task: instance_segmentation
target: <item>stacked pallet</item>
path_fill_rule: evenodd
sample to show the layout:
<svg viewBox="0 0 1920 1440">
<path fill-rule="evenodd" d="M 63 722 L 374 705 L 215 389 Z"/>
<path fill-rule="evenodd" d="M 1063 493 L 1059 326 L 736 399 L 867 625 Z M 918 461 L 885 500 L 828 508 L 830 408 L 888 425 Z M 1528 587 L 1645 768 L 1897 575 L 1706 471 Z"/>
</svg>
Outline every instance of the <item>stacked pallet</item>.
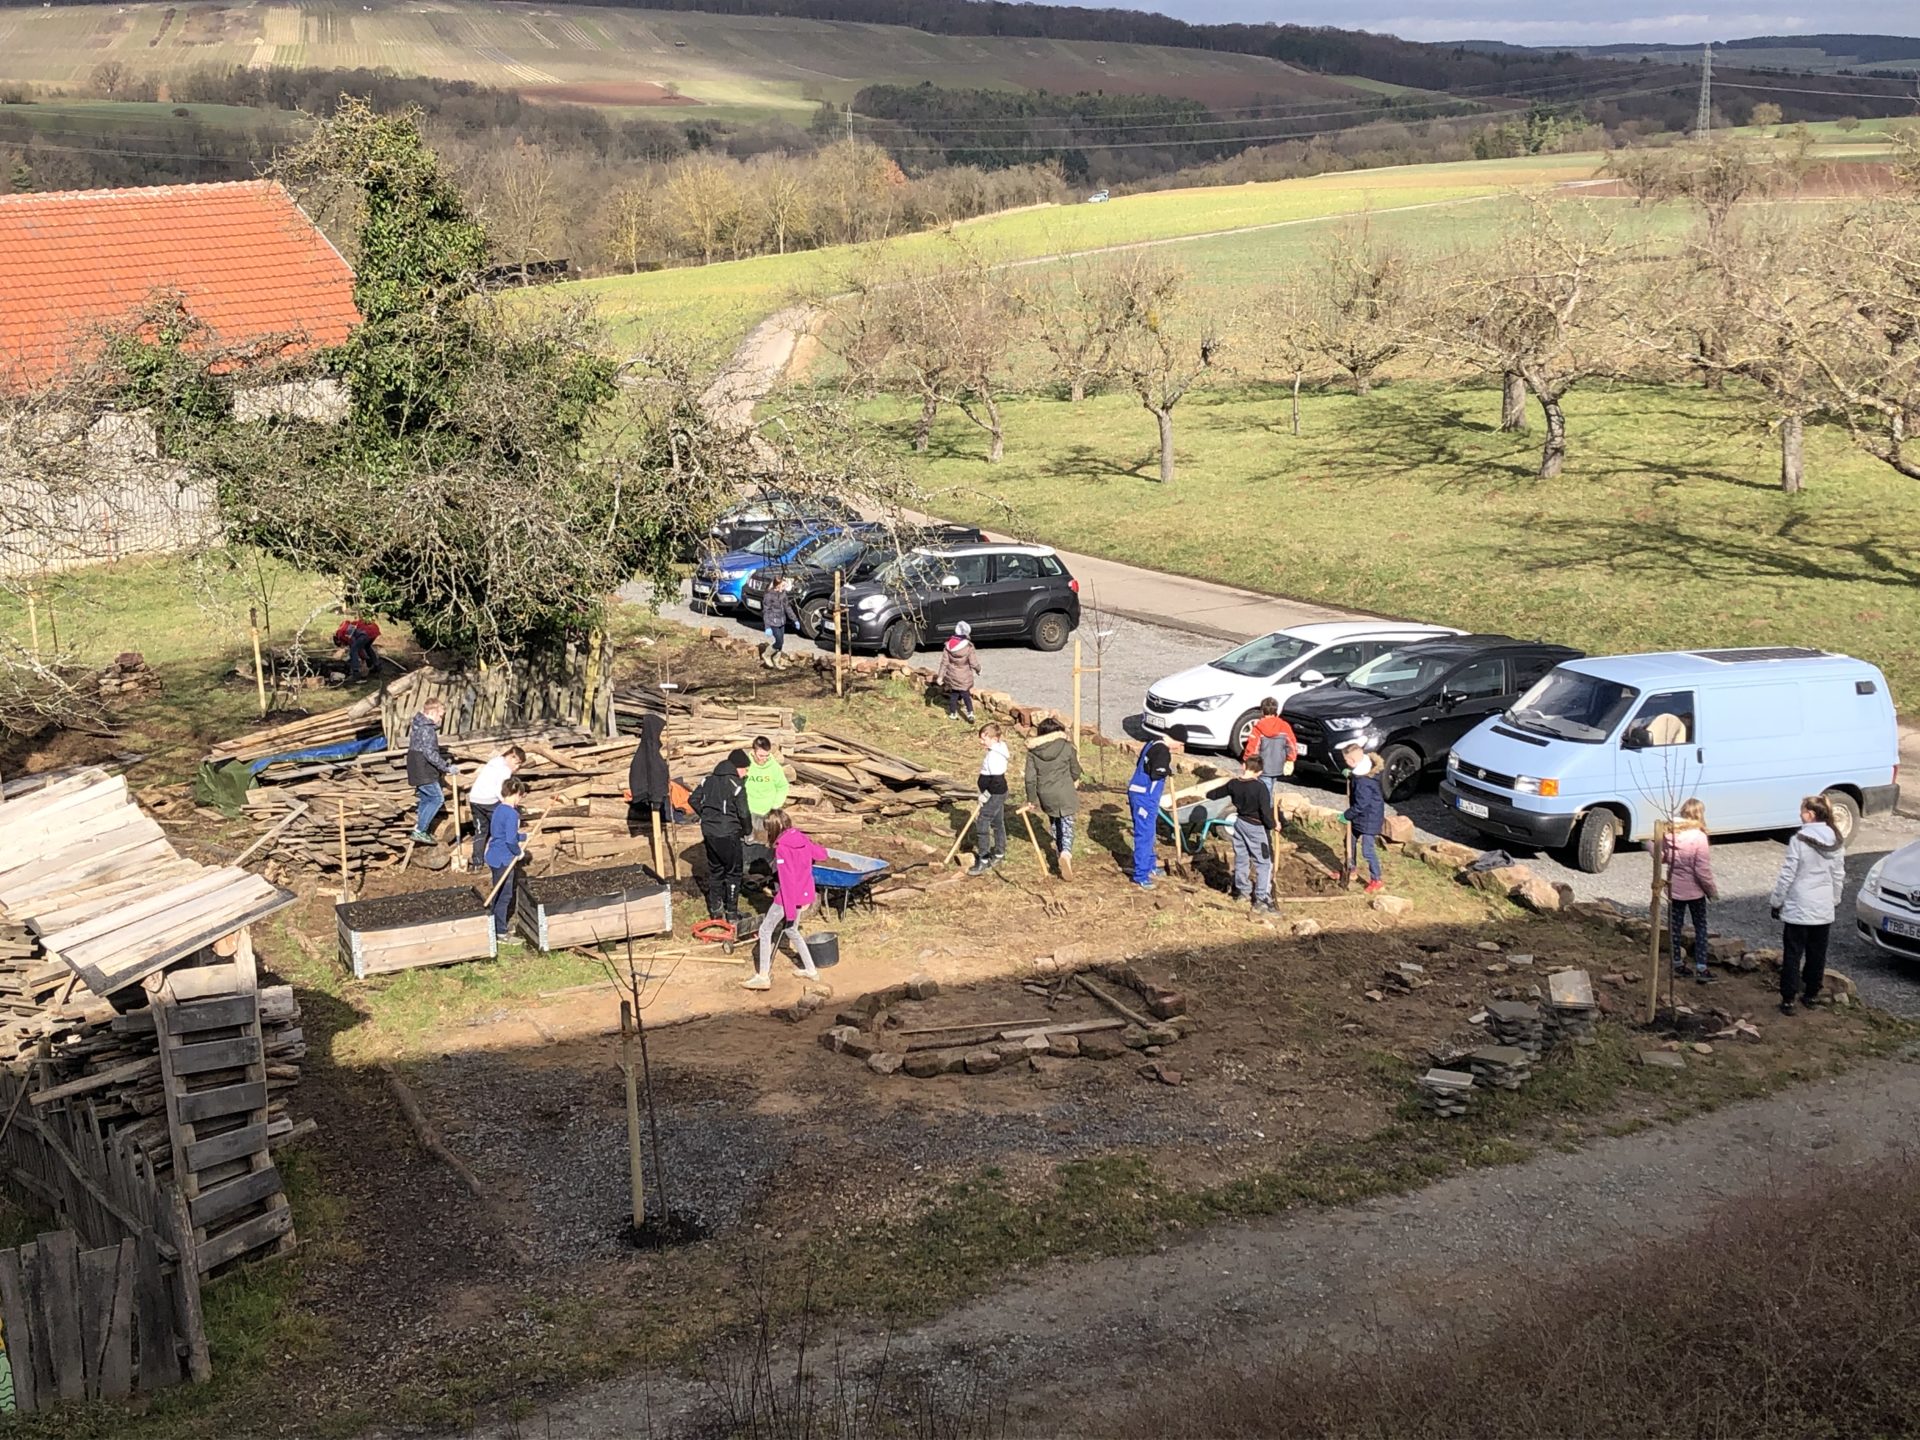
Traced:
<svg viewBox="0 0 1920 1440">
<path fill-rule="evenodd" d="M 694 786 L 728 754 L 765 735 L 788 764 L 793 781 L 788 803 L 811 833 L 836 834 L 855 831 L 870 818 L 898 815 L 971 795 L 944 775 L 852 738 L 797 728 L 790 710 L 729 704 L 654 695 L 651 708 L 632 697 L 621 700 L 622 714 L 636 715 L 650 708 L 669 717 L 662 748 L 672 775 Z M 267 851 L 284 864 L 338 872 L 344 857 L 352 872 L 399 861 L 407 853 L 415 814 L 415 794 L 406 781 L 404 754 L 387 751 L 268 769 L 248 796 L 246 813 L 267 840 Z M 629 834 L 625 793 L 635 741 L 595 739 L 573 728 L 529 727 L 496 735 L 443 741 L 470 780 L 474 766 L 514 742 L 529 756 L 518 777 L 530 788 L 523 811 L 532 834 L 527 853 L 538 862 L 557 855 L 582 863 L 634 857 L 650 843 L 648 837 Z M 449 837 L 449 821 L 440 821 L 440 837 Z"/>
<path fill-rule="evenodd" d="M 381 734 L 379 697 L 370 696 L 352 705 L 250 732 L 213 746 L 205 757 L 208 763 L 217 765 L 231 761 L 253 763 L 273 756 L 305 752 L 372 738 Z"/>
</svg>

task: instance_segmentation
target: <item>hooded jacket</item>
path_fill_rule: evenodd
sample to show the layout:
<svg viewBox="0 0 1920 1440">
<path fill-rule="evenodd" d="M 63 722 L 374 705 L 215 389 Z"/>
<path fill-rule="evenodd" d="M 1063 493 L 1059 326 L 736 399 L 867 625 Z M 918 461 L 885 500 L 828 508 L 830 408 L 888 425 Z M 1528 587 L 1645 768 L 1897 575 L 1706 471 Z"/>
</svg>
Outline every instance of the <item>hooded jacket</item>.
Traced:
<svg viewBox="0 0 1920 1440">
<path fill-rule="evenodd" d="M 1354 773 L 1351 779 L 1351 799 L 1347 817 L 1355 835 L 1378 836 L 1383 830 L 1386 810 L 1384 793 L 1378 772 L 1379 767 L 1376 761 L 1367 774 Z"/>
<path fill-rule="evenodd" d="M 662 751 L 662 736 L 666 723 L 664 715 L 647 713 L 640 718 L 640 737 L 631 761 L 627 787 L 633 801 L 656 806 L 664 805 L 668 798 L 669 773 Z"/>
<path fill-rule="evenodd" d="M 413 716 L 409 729 L 406 768 L 408 784 L 417 788 L 438 783 L 444 775 L 455 768 L 455 762 L 439 745 L 439 726 L 422 711 Z"/>
<path fill-rule="evenodd" d="M 1787 924 L 1824 925 L 1833 922 L 1841 899 L 1844 881 L 1844 850 L 1836 833 L 1827 823 L 1817 821 L 1803 825 L 1790 840 L 1770 898 L 1770 906 L 1780 911 L 1780 918 Z"/>
<path fill-rule="evenodd" d="M 1079 809 L 1076 783 L 1083 772 L 1069 736 L 1059 731 L 1037 737 L 1027 745 L 1024 778 L 1027 800 L 1051 817 L 1075 816 Z"/>
<path fill-rule="evenodd" d="M 716 837 L 741 837 L 751 832 L 752 822 L 745 796 L 745 787 L 733 755 L 722 758 L 692 796 L 703 834 Z"/>
<path fill-rule="evenodd" d="M 949 639 L 943 647 L 936 676 L 936 683 L 950 690 L 971 690 L 976 682 L 980 672 L 977 650 L 970 640 L 957 636 Z"/>
<path fill-rule="evenodd" d="M 753 761 L 750 765 L 744 782 L 749 812 L 756 817 L 763 817 L 773 809 L 784 805 L 790 790 L 790 782 L 777 755 L 770 754 L 765 762 Z"/>
<path fill-rule="evenodd" d="M 764 592 L 762 604 L 763 627 L 770 629 L 783 629 L 792 626 L 794 619 L 794 606 L 791 591 L 780 588 L 781 582 L 776 581 Z"/>
<path fill-rule="evenodd" d="M 813 863 L 829 858 L 826 850 L 797 827 L 789 827 L 780 836 L 773 848 L 776 877 L 776 899 L 788 921 L 794 921 L 803 909 L 817 902 L 817 892 L 812 871 Z"/>
<path fill-rule="evenodd" d="M 1665 858 L 1670 874 L 1670 894 L 1675 901 L 1691 901 L 1718 897 L 1717 885 L 1712 866 L 1710 842 L 1705 831 L 1696 825 L 1682 823 L 1668 834 L 1665 843 Z"/>
<path fill-rule="evenodd" d="M 1242 760 L 1258 755 L 1262 761 L 1262 773 L 1265 778 L 1281 778 L 1284 774 L 1284 765 L 1298 760 L 1299 751 L 1297 737 L 1290 723 L 1279 714 L 1261 716 L 1252 727 L 1242 753 Z"/>
</svg>

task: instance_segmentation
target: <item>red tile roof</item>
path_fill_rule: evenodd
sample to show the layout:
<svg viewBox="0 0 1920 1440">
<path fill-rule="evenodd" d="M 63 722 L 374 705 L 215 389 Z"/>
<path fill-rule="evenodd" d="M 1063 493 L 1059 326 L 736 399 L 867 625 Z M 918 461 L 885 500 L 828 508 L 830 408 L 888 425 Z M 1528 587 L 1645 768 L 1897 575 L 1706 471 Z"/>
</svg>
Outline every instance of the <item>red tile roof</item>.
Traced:
<svg viewBox="0 0 1920 1440">
<path fill-rule="evenodd" d="M 359 319 L 352 297 L 352 274 L 344 260 L 276 182 L 244 182 L 0 196 L 0 381 L 31 384 L 53 377 L 94 328 L 124 319 L 160 290 L 178 290 L 189 309 L 225 345 L 273 335 L 298 334 L 313 346 L 337 345 Z"/>
</svg>

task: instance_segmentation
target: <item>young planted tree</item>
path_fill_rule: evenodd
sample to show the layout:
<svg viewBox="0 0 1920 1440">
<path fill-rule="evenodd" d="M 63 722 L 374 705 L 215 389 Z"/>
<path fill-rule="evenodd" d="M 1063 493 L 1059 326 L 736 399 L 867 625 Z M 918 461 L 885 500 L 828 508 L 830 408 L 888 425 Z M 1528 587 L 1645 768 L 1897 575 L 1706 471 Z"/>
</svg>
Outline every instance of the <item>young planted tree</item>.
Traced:
<svg viewBox="0 0 1920 1440">
<path fill-rule="evenodd" d="M 1301 394 L 1304 375 L 1319 354 L 1312 337 L 1314 299 L 1304 278 L 1296 274 L 1284 279 L 1269 295 L 1260 313 L 1260 354 L 1263 365 L 1291 380 L 1290 433 L 1297 438 L 1302 433 Z"/>
<path fill-rule="evenodd" d="M 1587 208 L 1564 201 L 1535 197 L 1522 206 L 1488 248 L 1457 255 L 1448 267 L 1450 274 L 1425 322 L 1425 345 L 1437 355 L 1492 376 L 1518 375 L 1541 407 L 1546 433 L 1537 474 L 1544 479 L 1560 475 L 1568 446 L 1563 397 L 1582 380 L 1619 372 L 1622 341 L 1612 321 L 1613 297 L 1620 284 L 1626 250 Z"/>
<path fill-rule="evenodd" d="M 1413 298 L 1412 261 L 1403 247 L 1376 234 L 1365 218 L 1339 226 L 1319 249 L 1310 276 L 1309 338 L 1314 350 L 1348 377 L 1356 395 L 1369 394 L 1379 369 L 1404 350 L 1409 334 L 1409 306 Z"/>
<path fill-rule="evenodd" d="M 1175 477 L 1173 414 L 1176 407 L 1219 357 L 1222 342 L 1219 329 L 1212 317 L 1192 308 L 1184 297 L 1185 272 L 1138 251 L 1118 263 L 1106 276 L 1116 321 L 1112 363 L 1114 373 L 1156 420 L 1159 440 L 1159 482 L 1170 485 Z"/>
</svg>

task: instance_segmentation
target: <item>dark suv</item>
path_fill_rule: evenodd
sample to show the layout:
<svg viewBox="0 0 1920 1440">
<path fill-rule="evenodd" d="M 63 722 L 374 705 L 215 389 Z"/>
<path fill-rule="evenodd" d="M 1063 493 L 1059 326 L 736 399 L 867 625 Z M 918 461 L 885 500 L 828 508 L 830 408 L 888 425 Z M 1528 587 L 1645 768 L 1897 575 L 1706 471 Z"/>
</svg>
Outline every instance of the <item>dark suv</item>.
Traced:
<svg viewBox="0 0 1920 1440">
<path fill-rule="evenodd" d="M 1297 733 L 1303 764 L 1338 775 L 1344 768 L 1337 750 L 1352 741 L 1380 754 L 1385 767 L 1384 786 L 1390 800 L 1412 792 L 1424 772 L 1442 767 L 1452 744 L 1486 717 L 1503 712 L 1557 664 L 1582 657 L 1578 650 L 1498 635 L 1463 635 L 1398 646 L 1338 679 L 1288 699 L 1282 711 Z"/>
<path fill-rule="evenodd" d="M 1063 648 L 1081 618 L 1077 583 L 1051 548 L 1007 543 L 916 549 L 886 562 L 865 582 L 842 589 L 849 645 L 856 650 L 882 650 L 897 659 L 909 659 L 921 645 L 943 641 L 965 620 L 976 642 L 1018 638 L 1044 651 Z M 831 645 L 831 622 L 815 638 Z"/>
<path fill-rule="evenodd" d="M 891 531 L 880 525 L 861 525 L 823 540 L 817 547 L 802 552 L 786 563 L 769 564 L 754 572 L 743 585 L 740 616 L 748 624 L 758 624 L 763 611 L 765 592 L 776 579 L 784 577 L 795 581 L 791 597 L 797 618 L 795 628 L 809 640 L 829 633 L 834 573 L 840 571 L 843 587 L 869 578 L 883 564 L 912 549 L 921 547 L 936 548 L 982 543 L 986 538 L 976 526 L 937 524 L 906 531 Z"/>
</svg>

